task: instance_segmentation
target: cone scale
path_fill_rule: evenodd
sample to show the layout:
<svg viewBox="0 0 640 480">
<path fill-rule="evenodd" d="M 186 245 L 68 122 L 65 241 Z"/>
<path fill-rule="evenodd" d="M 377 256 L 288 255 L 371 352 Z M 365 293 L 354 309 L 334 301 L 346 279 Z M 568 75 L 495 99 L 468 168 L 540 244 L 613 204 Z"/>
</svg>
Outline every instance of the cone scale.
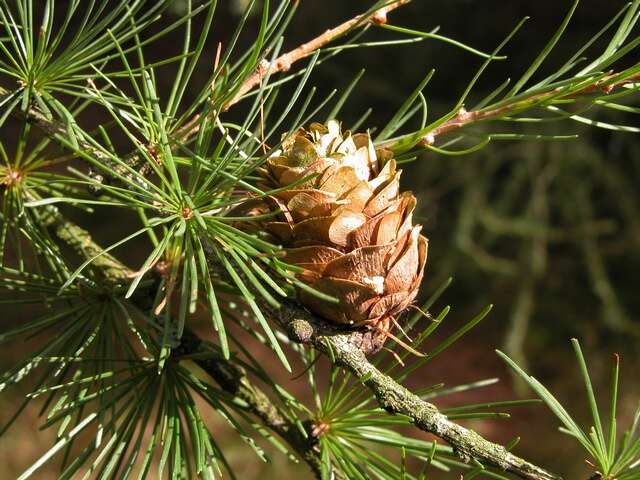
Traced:
<svg viewBox="0 0 640 480">
<path fill-rule="evenodd" d="M 338 299 L 337 305 L 303 290 L 299 290 L 299 299 L 306 308 L 333 324 L 354 330 L 352 339 L 366 354 L 379 350 L 395 324 L 397 318 L 415 299 L 422 279 L 427 257 L 427 239 L 421 235 L 421 226 L 414 225 L 411 218 L 417 201 L 411 192 L 400 192 L 400 173 L 390 151 L 375 148 L 368 134 L 341 134 L 338 122 L 330 121 L 327 125 L 315 124 L 288 137 L 277 155 L 271 156 L 260 171 L 265 189 L 293 186 L 270 197 L 270 209 L 281 211 L 274 220 L 265 222 L 263 226 L 286 250 L 285 262 L 303 268 L 298 278 L 314 289 Z"/>
</svg>

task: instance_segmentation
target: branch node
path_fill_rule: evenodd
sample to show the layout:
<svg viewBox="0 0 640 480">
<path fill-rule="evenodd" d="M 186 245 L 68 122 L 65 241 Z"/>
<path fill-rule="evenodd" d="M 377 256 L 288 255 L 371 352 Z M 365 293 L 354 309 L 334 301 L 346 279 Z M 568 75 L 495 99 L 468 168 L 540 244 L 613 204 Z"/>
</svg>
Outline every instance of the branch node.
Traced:
<svg viewBox="0 0 640 480">
<path fill-rule="evenodd" d="M 296 342 L 305 344 L 310 343 L 313 337 L 314 333 L 314 329 L 312 325 L 307 321 L 302 319 L 294 319 L 286 325 L 287 327 L 287 332 L 290 339 Z"/>
<path fill-rule="evenodd" d="M 285 72 L 290 70 L 292 63 L 288 56 L 285 55 L 277 60 L 275 66 L 276 70 L 281 72 Z"/>
<path fill-rule="evenodd" d="M 372 23 L 376 25 L 382 25 L 387 23 L 387 14 L 386 9 L 383 8 L 374 13 L 371 19 Z"/>
<path fill-rule="evenodd" d="M 270 66 L 270 62 L 266 59 L 262 59 L 259 63 L 257 67 L 257 72 L 260 77 L 264 77 L 268 71 L 268 70 Z"/>
<path fill-rule="evenodd" d="M 425 146 L 430 146 L 434 144 L 435 142 L 435 136 L 431 133 L 428 134 L 423 136 L 420 141 L 420 145 Z"/>
<path fill-rule="evenodd" d="M 464 107 L 461 107 L 458 112 L 456 118 L 457 122 L 464 123 L 468 121 L 473 117 L 473 113 L 472 112 L 468 112 Z"/>
</svg>

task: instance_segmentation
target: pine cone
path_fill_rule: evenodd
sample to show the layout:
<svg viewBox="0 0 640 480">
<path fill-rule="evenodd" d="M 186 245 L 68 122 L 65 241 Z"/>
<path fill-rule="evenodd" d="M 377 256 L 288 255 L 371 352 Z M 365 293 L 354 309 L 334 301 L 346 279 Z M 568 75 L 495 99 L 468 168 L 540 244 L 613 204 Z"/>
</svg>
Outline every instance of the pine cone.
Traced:
<svg viewBox="0 0 640 480">
<path fill-rule="evenodd" d="M 264 226 L 286 249 L 285 262 L 304 268 L 299 278 L 314 289 L 339 299 L 339 304 L 330 303 L 306 291 L 299 291 L 299 299 L 309 310 L 335 324 L 352 328 L 363 327 L 368 332 L 357 332 L 352 338 L 366 352 L 380 350 L 398 315 L 415 299 L 422 278 L 427 256 L 427 239 L 420 234 L 421 226 L 412 225 L 412 214 L 417 201 L 411 192 L 399 192 L 400 173 L 390 151 L 374 148 L 368 134 L 341 135 L 339 124 L 331 120 L 327 125 L 312 124 L 308 131 L 300 130 L 284 141 L 281 155 L 271 157 L 261 171 L 265 188 L 292 187 L 275 195 L 272 202 L 282 211 L 276 221 L 265 222 Z"/>
</svg>

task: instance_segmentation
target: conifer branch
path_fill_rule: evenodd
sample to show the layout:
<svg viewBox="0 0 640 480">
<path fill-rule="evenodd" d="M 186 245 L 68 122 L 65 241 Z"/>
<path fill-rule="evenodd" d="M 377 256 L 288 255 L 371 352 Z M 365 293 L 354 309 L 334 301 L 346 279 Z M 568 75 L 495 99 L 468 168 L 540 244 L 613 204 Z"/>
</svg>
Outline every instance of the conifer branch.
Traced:
<svg viewBox="0 0 640 480">
<path fill-rule="evenodd" d="M 321 48 L 353 30 L 372 24 L 378 25 L 386 23 L 388 13 L 408 3 L 412 0 L 395 0 L 371 13 L 358 15 L 343 23 L 326 31 L 313 39 L 281 55 L 271 63 L 265 60 L 259 64 L 254 73 L 243 82 L 235 95 L 223 105 L 224 112 L 240 101 L 246 94 L 259 85 L 268 74 L 288 71 L 294 63 L 308 57 Z M 51 120 L 36 108 L 32 106 L 26 113 L 26 119 L 52 138 L 64 138 L 66 134 L 66 127 L 60 122 Z M 102 161 L 119 175 L 137 183 L 141 181 L 139 176 L 133 175 L 122 166 L 113 164 L 107 155 L 85 142 L 81 142 L 79 148 Z M 201 121 L 201 114 L 194 114 L 176 133 L 175 138 L 176 142 L 186 142 L 199 132 Z M 148 174 L 149 170 L 144 161 L 135 151 L 122 158 L 126 165 L 139 172 L 144 176 Z M 0 100 L 9 94 L 8 90 L 0 86 Z M 17 116 L 23 113 L 15 110 Z M 100 172 L 101 176 L 109 173 Z M 212 112 L 213 117 L 217 112 Z"/>
<path fill-rule="evenodd" d="M 206 343 L 191 330 L 186 329 L 181 340 L 181 344 L 176 353 L 180 354 L 191 355 L 198 353 L 205 353 L 210 354 L 205 358 L 196 359 L 197 365 L 216 381 L 221 388 L 247 404 L 249 411 L 262 421 L 265 426 L 285 440 L 297 455 L 307 463 L 317 478 L 321 478 L 321 468 L 322 460 L 315 447 L 315 440 L 309 432 L 303 434 L 297 426 L 287 418 L 286 414 L 272 402 L 266 394 L 250 381 L 243 369 L 218 355 L 214 356 L 209 355 L 214 351 L 206 347 Z M 348 478 L 337 466 L 333 464 L 332 469 L 336 479 L 341 480 Z"/>
<path fill-rule="evenodd" d="M 303 433 L 293 421 L 258 387 L 251 382 L 244 370 L 207 347 L 206 342 L 190 329 L 186 328 L 181 339 L 180 346 L 174 350 L 177 356 L 191 356 L 198 353 L 205 353 L 205 357 L 193 361 L 212 378 L 226 392 L 245 403 L 248 410 L 259 419 L 263 425 L 286 441 L 292 450 L 307 463 L 316 477 L 320 478 L 322 461 L 315 446 L 315 440 L 309 432 Z M 103 250 L 92 238 L 89 232 L 65 218 L 55 206 L 47 206 L 46 226 L 52 229 L 58 238 L 72 248 L 82 257 L 90 258 Z M 114 284 L 127 282 L 134 276 L 134 272 L 109 253 L 104 253 L 91 264 L 103 274 L 103 278 Z M 337 480 L 346 480 L 346 476 L 336 465 L 331 468 Z M 133 297 L 134 304 L 138 297 Z"/>
<path fill-rule="evenodd" d="M 329 326 L 294 302 L 289 302 L 279 311 L 274 311 L 268 304 L 261 305 L 274 321 L 287 331 L 292 340 L 312 345 L 324 353 L 332 352 L 336 362 L 353 373 L 375 394 L 380 406 L 392 413 L 399 413 L 411 417 L 418 428 L 436 435 L 451 444 L 463 458 L 473 458 L 519 476 L 524 479 L 550 480 L 558 477 L 514 455 L 501 446 L 488 441 L 475 432 L 450 421 L 433 405 L 426 402 L 381 372 L 367 360 L 362 351 L 349 342 L 349 336 Z M 222 359 L 202 361 L 201 367 L 217 380 L 228 381 L 226 388 L 235 385 L 230 393 L 241 396 L 250 406 L 250 410 L 263 421 L 266 426 L 286 440 L 317 475 L 320 461 L 310 441 L 303 438 L 301 432 L 279 412 L 276 406 L 266 401 L 268 397 L 239 373 L 236 366 Z M 527 109 L 553 97 L 562 97 L 560 89 L 555 89 L 495 108 L 469 112 L 463 111 L 423 137 L 423 141 L 430 144 L 435 137 L 461 128 L 475 122 L 497 118 Z M 89 234 L 57 214 L 52 216 L 51 225 L 59 238 L 81 252 L 97 252 L 100 247 L 94 244 Z M 586 96 L 596 91 L 610 92 L 615 88 L 636 81 L 640 78 L 638 74 L 611 82 L 618 74 L 612 74 L 567 95 L 572 98 Z M 36 109 L 30 108 L 26 118 L 54 139 L 64 138 L 67 132 L 63 125 L 49 119 Z M 116 279 L 126 272 L 113 256 L 102 255 L 96 264 L 108 278 Z M 189 331 L 185 348 L 189 350 L 201 348 L 202 342 Z M 88 153 L 101 160 L 100 153 L 89 145 L 79 145 Z M 237 372 L 233 382 L 220 376 L 222 372 Z M 7 93 L 0 90 L 0 96 Z"/>
<path fill-rule="evenodd" d="M 272 74 L 289 71 L 293 64 L 311 55 L 316 51 L 340 37 L 354 30 L 368 25 L 372 23 L 378 25 L 387 23 L 387 13 L 407 4 L 412 0 L 397 0 L 368 14 L 360 14 L 341 24 L 328 30 L 309 41 L 300 45 L 292 50 L 281 55 L 272 62 L 264 60 L 259 64 L 253 74 L 244 81 L 234 96 L 223 105 L 222 110 L 226 111 L 232 106 L 236 104 L 249 92 L 261 84 L 264 78 Z M 180 129 L 177 136 L 183 143 L 199 132 L 200 124 L 200 114 L 196 114 Z"/>
<path fill-rule="evenodd" d="M 45 215 L 42 216 L 44 226 L 54 231 L 56 237 L 74 250 L 81 258 L 86 259 L 96 257 L 92 263 L 93 269 L 109 284 L 115 285 L 121 283 L 132 276 L 133 272 L 112 255 L 108 253 L 104 253 L 102 247 L 93 241 L 91 234 L 74 223 L 65 218 L 55 206 L 50 205 L 45 207 Z"/>
<path fill-rule="evenodd" d="M 327 30 L 320 35 L 290 51 L 281 55 L 272 62 L 263 61 L 252 75 L 244 81 L 237 93 L 224 106 L 224 111 L 240 101 L 243 96 L 259 85 L 267 75 L 282 72 L 288 71 L 294 63 L 307 57 L 326 45 L 356 28 L 365 26 L 370 23 L 383 24 L 387 22 L 387 14 L 392 11 L 404 5 L 408 4 L 410 0 L 397 0 L 369 14 L 361 14 L 333 28 Z"/>
<path fill-rule="evenodd" d="M 463 459 L 475 459 L 528 480 L 556 480 L 560 478 L 529 462 L 512 454 L 502 446 L 488 441 L 474 431 L 452 422 L 432 404 L 424 401 L 370 363 L 362 351 L 350 342 L 350 336 L 321 320 L 293 301 L 287 301 L 278 311 L 263 301 L 260 306 L 268 317 L 286 331 L 290 339 L 298 343 L 310 344 L 320 351 L 335 358 L 336 363 L 348 370 L 374 393 L 380 406 L 389 412 L 407 415 L 419 429 L 433 434 L 449 443 Z M 221 357 L 210 357 L 195 362 L 206 372 L 227 392 L 246 402 L 250 411 L 260 419 L 264 425 L 284 439 L 307 464 L 318 477 L 321 461 L 314 447 L 313 439 L 305 437 L 280 409 L 271 402 L 266 394 L 253 384 L 239 367 Z M 55 227 L 57 236 L 81 254 L 100 250 L 100 246 L 95 243 L 88 232 L 64 218 L 55 207 L 49 207 L 50 221 L 49 226 Z M 111 255 L 105 253 L 97 266 L 109 272 L 111 280 L 128 281 L 132 272 Z M 206 350 L 206 344 L 192 331 L 186 328 L 178 352 L 187 355 Z M 336 469 L 336 478 L 341 478 L 342 472 Z"/>
<path fill-rule="evenodd" d="M 586 97 L 596 92 L 608 94 L 621 87 L 640 81 L 640 72 L 625 77 L 621 72 L 613 72 L 590 83 L 577 90 L 572 90 L 570 86 L 557 87 L 547 91 L 523 97 L 495 108 L 490 107 L 469 111 L 461 107 L 457 114 L 440 125 L 423 134 L 416 140 L 416 144 L 428 147 L 434 144 L 437 137 L 463 128 L 479 122 L 493 120 L 524 112 L 542 105 L 548 100 L 575 100 Z M 62 123 L 48 118 L 35 107 L 30 107 L 26 113 L 26 119 L 53 139 L 62 139 L 67 137 L 67 129 Z M 321 37 L 325 43 L 331 40 L 336 36 L 320 37 L 313 40 L 279 57 L 274 63 L 271 72 L 282 71 L 285 60 L 289 59 L 293 62 L 304 58 L 313 52 L 308 45 L 317 45 Z M 139 183 L 140 177 L 127 172 L 125 168 L 114 164 L 105 154 L 86 142 L 81 141 L 77 148 L 90 154 L 98 160 L 110 166 L 117 174 Z M 195 115 L 181 130 L 182 134 L 178 135 L 181 142 L 187 141 L 199 131 L 200 115 Z M 145 175 L 144 161 L 133 153 L 125 157 L 125 164 Z M 380 147 L 392 148 L 407 136 L 380 144 Z M 352 29 L 355 20 L 362 16 L 359 16 L 325 33 L 341 30 L 344 25 L 350 24 Z M 245 93 L 256 87 L 251 76 L 241 89 L 249 85 Z M 409 2 L 405 0 L 394 3 L 385 8 L 391 10 Z M 240 97 L 236 95 L 224 108 L 228 108 L 239 101 Z M 10 92 L 0 86 L 0 100 Z M 266 72 L 256 71 L 257 78 L 263 78 Z M 375 13 L 366 18 L 374 19 Z M 563 95 L 563 90 L 567 90 L 567 94 Z M 20 111 L 16 115 L 23 115 Z"/>
<path fill-rule="evenodd" d="M 558 477 L 512 454 L 503 447 L 485 439 L 475 432 L 450 421 L 435 406 L 424 401 L 391 378 L 381 372 L 367 360 L 363 352 L 349 341 L 349 336 L 330 326 L 310 313 L 295 302 L 288 302 L 279 310 L 274 310 L 267 302 L 262 302 L 261 307 L 271 320 L 283 328 L 294 341 L 312 345 L 325 354 L 331 351 L 337 363 L 349 370 L 375 394 L 381 407 L 392 413 L 400 413 L 412 418 L 416 426 L 441 438 L 449 443 L 461 457 L 468 459 L 473 458 L 529 480 L 554 480 Z M 56 227 L 56 233 L 62 241 L 67 242 L 80 253 L 101 249 L 93 241 L 87 232 L 63 218 L 56 209 L 52 209 L 52 226 Z M 280 423 L 280 417 L 271 416 L 273 405 L 267 408 L 262 401 L 267 398 L 262 392 L 261 396 L 252 398 L 252 411 L 266 422 L 266 426 L 279 434 L 288 435 L 292 432 L 299 432 L 293 424 Z M 317 465 L 315 455 L 303 449 L 299 437 L 285 438 L 302 458 L 309 463 L 315 473 Z M 55 138 L 62 134 L 55 125 L 50 125 L 48 120 L 41 114 L 36 117 L 38 126 Z M 105 269 L 113 269 L 115 257 L 102 255 Z M 202 366 L 215 380 L 217 372 L 210 364 Z M 225 364 L 218 371 L 227 371 L 231 368 L 238 368 L 221 359 Z M 241 394 L 249 396 L 252 388 L 243 388 Z M 129 276 L 123 275 L 122 282 L 128 281 Z M 189 345 L 201 345 L 193 341 Z"/>
<path fill-rule="evenodd" d="M 336 363 L 349 371 L 374 393 L 380 407 L 393 414 L 402 414 L 412 419 L 414 424 L 420 429 L 433 434 L 449 443 L 460 457 L 466 460 L 474 459 L 491 466 L 498 467 L 525 480 L 557 480 L 561 478 L 513 454 L 504 447 L 487 440 L 476 432 L 451 421 L 433 405 L 423 400 L 370 363 L 363 352 L 350 341 L 350 336 L 314 316 L 295 302 L 286 302 L 280 310 L 273 310 L 264 301 L 260 308 L 269 313 L 270 318 L 282 327 L 293 341 L 314 346 L 318 350 L 334 358 Z"/>
<path fill-rule="evenodd" d="M 557 87 L 545 92 L 529 95 L 510 103 L 493 108 L 489 107 L 479 110 L 467 111 L 462 106 L 456 115 L 422 136 L 417 143 L 424 146 L 432 145 L 439 136 L 482 121 L 496 119 L 523 112 L 541 105 L 547 100 L 576 100 L 598 92 L 608 94 L 619 88 L 636 82 L 640 80 L 640 72 L 621 78 L 622 73 L 612 73 L 587 85 L 577 91 L 571 90 L 571 86 Z M 380 145 L 391 149 L 397 142 L 391 141 Z M 566 90 L 566 95 L 561 94 Z"/>
<path fill-rule="evenodd" d="M 211 255 L 206 259 L 204 253 L 209 239 L 220 239 L 216 234 L 223 232 L 225 239 L 240 231 L 226 223 L 222 226 L 216 225 L 218 213 L 222 218 L 230 203 L 210 201 L 218 192 L 242 200 L 243 189 L 252 190 L 251 178 L 236 178 L 235 173 L 241 170 L 243 175 L 254 167 L 243 162 L 233 175 L 225 171 L 238 187 L 227 191 L 222 187 L 220 192 L 212 191 L 211 184 L 217 177 L 213 174 L 204 182 L 199 184 L 200 189 L 192 188 L 192 180 L 197 185 L 203 162 L 194 160 L 199 154 L 173 158 L 172 152 L 181 148 L 187 150 L 194 142 L 206 158 L 211 149 L 207 139 L 194 141 L 197 133 L 203 134 L 207 120 L 214 118 L 218 121 L 217 115 L 255 93 L 255 89 L 263 87 L 265 81 L 271 74 L 289 71 L 293 64 L 316 53 L 326 45 L 350 32 L 366 27 L 371 24 L 384 24 L 388 13 L 410 2 L 410 0 L 382 0 L 369 10 L 327 31 L 270 61 L 259 61 L 261 55 L 271 50 L 261 39 L 239 65 L 241 74 L 229 85 L 216 89 L 205 84 L 205 90 L 199 94 L 197 103 L 187 109 L 183 117 L 177 117 L 176 112 L 181 106 L 182 93 L 187 87 L 189 74 L 183 77 L 185 62 L 181 66 L 176 82 L 176 89 L 171 93 L 166 112 L 158 109 L 158 96 L 146 66 L 141 66 L 141 76 L 149 90 L 154 92 L 141 100 L 141 105 L 154 105 L 154 119 L 148 123 L 159 128 L 159 136 L 140 129 L 128 137 L 138 148 L 121 159 L 109 140 L 104 148 L 90 133 L 82 132 L 77 126 L 73 117 L 77 113 L 69 113 L 66 109 L 48 108 L 45 102 L 40 102 L 37 90 L 42 85 L 37 78 L 22 81 L 20 89 L 10 92 L 0 86 L 0 106 L 12 101 L 10 109 L 2 116 L 1 125 L 10 113 L 22 122 L 25 132 L 29 131 L 27 123 L 37 126 L 49 139 L 57 142 L 72 154 L 61 159 L 53 159 L 58 163 L 69 158 L 79 158 L 85 160 L 88 166 L 98 168 L 98 173 L 89 175 L 97 182 L 87 181 L 92 189 L 105 178 L 125 184 L 133 190 L 138 189 L 146 194 L 146 189 L 158 186 L 147 179 L 147 175 L 153 170 L 166 185 L 157 188 L 158 197 L 167 203 L 159 202 L 153 195 L 143 196 L 143 200 L 136 198 L 122 204 L 139 210 L 144 228 L 105 249 L 92 239 L 90 233 L 64 217 L 53 204 L 58 202 L 73 204 L 121 205 L 114 200 L 126 196 L 128 192 L 116 186 L 110 190 L 114 198 L 87 199 L 76 197 L 77 190 L 72 178 L 66 177 L 60 183 L 68 182 L 74 186 L 67 188 L 66 184 L 58 190 L 48 190 L 37 185 L 33 188 L 35 195 L 28 191 L 19 193 L 19 207 L 38 208 L 37 220 L 54 233 L 59 241 L 70 247 L 86 262 L 71 275 L 58 293 L 77 280 L 85 267 L 92 272 L 88 277 L 97 284 L 103 283 L 119 297 L 122 286 L 130 285 L 124 303 L 145 313 L 146 320 L 153 324 L 160 318 L 150 310 L 150 297 L 160 293 L 166 294 L 157 312 L 164 307 L 166 312 L 161 352 L 158 365 L 161 369 L 169 355 L 184 366 L 196 364 L 216 383 L 225 394 L 225 401 L 230 397 L 238 401 L 234 411 L 243 419 L 256 418 L 256 422 L 248 421 L 262 433 L 268 430 L 278 436 L 288 445 L 291 452 L 307 463 L 316 477 L 323 478 L 328 470 L 333 478 L 343 480 L 351 477 L 352 473 L 340 458 L 334 459 L 325 457 L 324 443 L 318 443 L 319 434 L 310 426 L 311 420 L 301 423 L 298 415 L 289 409 L 287 401 L 278 390 L 278 386 L 268 381 L 273 390 L 263 389 L 252 383 L 251 376 L 255 371 L 260 379 L 260 368 L 253 370 L 238 357 L 230 356 L 223 328 L 217 328 L 221 346 L 206 341 L 188 328 L 184 328 L 188 305 L 190 314 L 194 312 L 202 292 L 198 290 L 204 283 L 208 294 L 214 295 L 210 275 L 214 272 L 215 281 L 234 280 L 224 286 L 230 288 L 236 287 L 241 293 L 238 298 L 249 302 L 255 315 L 267 333 L 274 337 L 270 323 L 284 330 L 292 341 L 309 346 L 328 356 L 333 363 L 332 374 L 339 372 L 337 367 L 342 368 L 347 381 L 351 374 L 371 392 L 364 390 L 367 395 L 366 402 L 373 401 L 390 414 L 398 414 L 411 419 L 418 429 L 432 434 L 448 443 L 451 447 L 445 448 L 448 456 L 451 450 L 465 461 L 473 460 L 478 467 L 473 475 L 478 473 L 483 466 L 499 468 L 522 479 L 537 480 L 553 480 L 559 477 L 511 453 L 510 448 L 496 444 L 484 438 L 476 432 L 455 423 L 434 405 L 425 401 L 378 368 L 368 360 L 361 346 L 356 344 L 354 338 L 365 330 L 343 330 L 329 323 L 327 319 L 308 312 L 297 299 L 287 298 L 281 302 L 264 293 L 259 282 L 241 281 L 253 273 L 247 273 L 243 276 L 242 268 L 247 266 L 241 257 L 235 264 L 228 263 L 225 254 Z M 437 137 L 485 120 L 525 120 L 515 117 L 523 112 L 537 108 L 559 111 L 566 117 L 578 118 L 573 112 L 561 110 L 553 105 L 570 103 L 579 100 L 590 106 L 594 103 L 608 103 L 602 100 L 603 96 L 620 87 L 630 86 L 632 91 L 637 91 L 640 78 L 638 64 L 624 71 L 616 73 L 591 73 L 555 83 L 538 83 L 544 87 L 535 87 L 518 94 L 540 63 L 536 61 L 535 68 L 529 70 L 508 95 L 500 101 L 480 107 L 467 111 L 463 107 L 467 92 L 452 111 L 429 126 L 392 140 L 384 142 L 391 134 L 381 137 L 382 146 L 394 148 L 398 154 L 421 146 L 438 151 L 433 145 Z M 146 231 L 158 246 L 139 272 L 134 272 L 108 252 Z M 174 268 L 169 282 L 160 285 L 171 285 L 164 291 L 153 281 L 138 285 L 144 274 L 154 266 L 159 259 L 166 259 Z M 271 256 L 273 246 L 255 237 L 242 237 L 242 241 L 262 241 L 259 247 L 230 240 L 229 254 L 246 253 L 252 258 Z M 173 274 L 181 269 L 183 273 L 181 309 L 174 317 L 164 302 L 173 295 L 178 276 Z M 147 217 L 148 212 L 164 214 L 168 211 L 175 214 L 164 216 L 167 222 L 176 220 L 161 241 L 157 241 L 155 228 L 161 224 L 150 222 Z M 233 143 L 228 158 L 229 164 L 235 168 L 233 149 L 238 150 L 235 141 L 229 142 L 229 135 L 220 142 L 220 148 L 212 156 L 217 160 L 226 143 Z M 206 102 L 210 90 L 216 107 L 201 115 L 193 115 L 199 103 Z M 176 166 L 190 165 L 192 169 L 189 179 L 189 188 L 185 188 Z M 79 100 L 86 93 L 84 83 L 86 76 L 72 78 Z M 37 73 L 40 61 L 44 56 L 26 60 L 25 70 Z M 205 43 L 207 28 L 194 51 L 193 62 L 194 68 Z M 268 24 L 270 9 L 265 7 L 259 38 L 263 39 Z M 212 299 L 209 310 L 218 313 L 216 327 L 224 325 L 218 306 Z M 28 135 L 24 135 L 19 141 L 16 165 L 20 165 L 22 151 Z M 287 297 L 287 291 L 273 281 L 269 284 L 280 296 Z M 21 177 L 10 167 L 7 178 L 15 185 Z M 87 79 L 106 108 L 111 106 L 91 81 Z M 67 272 L 67 266 L 60 261 L 60 272 L 56 272 L 55 283 Z M 272 344 L 287 366 L 286 358 L 275 338 Z M 190 33 L 186 33 L 184 60 L 188 55 Z M 54 258 L 61 251 L 54 245 L 48 259 Z M 313 66 L 304 70 L 307 74 L 299 88 L 301 92 Z M 179 325 L 175 338 L 167 325 L 175 324 Z M 29 368 L 36 367 L 41 358 L 33 356 Z M 266 277 L 268 273 L 263 271 L 258 264 L 251 264 L 254 269 Z M 636 0 L 629 16 L 637 19 L 634 13 L 640 3 Z M 615 420 L 612 420 L 612 436 L 611 445 L 615 444 Z M 57 452 L 57 444 L 42 459 L 47 459 Z M 182 453 L 178 452 L 175 457 L 175 465 L 182 463 Z M 98 458 L 108 455 L 111 447 L 104 447 Z M 394 123 L 393 133 L 402 126 L 403 121 Z M 152 139 L 149 144 L 142 145 L 138 138 Z M 280 267 L 275 262 L 270 265 L 277 274 Z M 133 70 L 127 65 L 128 73 L 135 83 Z M 244 160 L 254 160 L 253 154 L 243 155 Z M 61 384 L 48 388 L 52 391 L 69 384 Z M 170 450 L 166 447 L 160 469 Z M 165 169 L 172 175 L 168 180 L 163 177 Z M 10 335 L 21 335 L 25 330 L 18 329 Z M 116 37 L 112 36 L 103 40 L 109 45 L 112 37 L 117 44 Z M 62 74 L 56 82 L 63 85 L 65 78 Z M 42 254 L 33 241 L 35 255 Z M 424 112 L 423 127 L 427 120 L 426 102 Z M 238 218 L 228 217 L 223 221 L 236 222 Z M 413 100 L 422 93 L 419 87 L 414 95 Z M 280 122 L 273 126 L 274 133 L 280 128 Z M 46 233 L 46 246 L 50 245 L 50 236 Z M 34 471 L 42 463 L 35 463 L 30 472 Z M 53 5 L 53 0 L 47 0 L 47 9 Z M 306 107 L 306 103 L 299 113 L 301 119 Z M 498 90 L 488 98 L 494 98 L 502 90 Z M 250 125 L 254 117 L 249 116 L 246 123 Z M 214 74 L 225 70 L 218 70 L 217 59 Z M 22 32 L 31 31 L 28 27 L 22 26 Z M 310 118 L 326 104 L 322 103 Z M 609 455 L 613 455 L 613 446 L 609 446 Z M 47 33 L 46 28 L 41 30 L 41 37 Z M 260 101 L 259 97 L 254 104 L 256 110 Z M 55 298 L 57 290 L 52 290 L 51 297 Z M 60 316 L 72 319 L 63 311 Z M 172 251 L 185 254 L 171 256 Z M 86 180 L 85 174 L 77 173 L 82 179 Z M 132 349 L 132 359 L 138 356 Z M 68 196 L 62 195 L 67 191 L 73 192 Z M 12 41 L 15 35 L 8 30 Z M 404 439 L 401 444 L 404 458 Z M 118 18 L 117 13 L 112 13 L 112 18 Z M 236 67 L 231 67 L 231 72 L 237 72 Z M 171 206 L 172 210 L 162 208 L 167 205 Z M 3 213 L 4 221 L 10 217 Z M 188 235 L 187 240 L 183 240 L 186 231 Z M 214 17 L 212 9 L 209 21 Z M 220 89 L 224 93 L 217 98 Z M 491 56 L 489 61 L 500 57 Z M 93 62 L 84 66 L 93 65 L 99 62 Z M 42 151 L 35 150 L 34 156 Z M 298 97 L 292 98 L 292 105 Z M 47 180 L 56 177 L 48 175 Z M 102 303 L 102 289 L 99 297 Z M 283 2 L 283 12 L 287 11 Z M 194 244 L 198 250 L 194 254 Z M 246 267 L 243 272 L 251 272 Z M 152 342 L 157 337 L 151 335 Z M 171 334 L 171 342 L 166 341 Z M 245 351 L 249 358 L 253 355 Z M 604 446 L 604 438 L 599 442 Z M 116 57 L 103 57 L 108 60 Z M 100 372 L 105 375 L 113 372 Z M 230 234 L 225 228 L 233 230 Z M 37 94 L 32 95 L 32 88 Z M 487 136 L 487 141 L 494 137 Z M 402 468 L 404 477 L 404 461 Z M 211 403 L 217 411 L 217 406 Z"/>
<path fill-rule="evenodd" d="M 35 106 L 32 106 L 24 112 L 17 109 L 12 112 L 13 116 L 24 119 L 39 129 L 47 136 L 53 140 L 59 142 L 65 141 L 70 136 L 67 128 L 62 122 L 50 118 Z M 86 141 L 76 138 L 77 143 L 76 150 L 84 152 L 97 160 L 115 173 L 112 178 L 122 177 L 132 182 L 142 185 L 143 180 L 141 176 L 132 174 L 124 167 L 113 162 L 109 156 Z M 128 155 L 124 158 L 124 162 L 134 170 L 140 172 L 143 176 L 149 173 L 145 160 L 133 153 Z M 6 96 L 11 93 L 0 85 L 0 101 Z M 103 171 L 99 175 L 106 175 Z"/>
<path fill-rule="evenodd" d="M 310 345 L 330 358 L 338 365 L 349 371 L 375 395 L 378 405 L 391 414 L 401 414 L 411 418 L 415 426 L 421 430 L 433 434 L 449 443 L 457 455 L 466 461 L 477 460 L 489 466 L 496 467 L 526 480 L 561 480 L 561 477 L 551 473 L 513 454 L 503 446 L 491 442 L 474 431 L 451 421 L 432 404 L 425 401 L 389 376 L 382 372 L 368 360 L 362 349 L 354 343 L 353 331 L 343 331 L 312 313 L 293 300 L 282 301 L 279 310 L 256 294 L 255 300 L 266 317 L 284 330 L 293 342 Z M 222 275 L 226 274 L 210 258 L 211 268 Z"/>
</svg>

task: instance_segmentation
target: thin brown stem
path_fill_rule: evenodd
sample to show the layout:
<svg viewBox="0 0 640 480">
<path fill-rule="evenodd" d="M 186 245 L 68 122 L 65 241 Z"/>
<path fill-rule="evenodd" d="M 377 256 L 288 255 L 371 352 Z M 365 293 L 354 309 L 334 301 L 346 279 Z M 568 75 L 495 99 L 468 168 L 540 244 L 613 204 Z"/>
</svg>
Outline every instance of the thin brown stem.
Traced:
<svg viewBox="0 0 640 480">
<path fill-rule="evenodd" d="M 320 35 L 290 51 L 281 55 L 272 62 L 264 61 L 250 77 L 246 79 L 235 96 L 224 105 L 224 111 L 239 101 L 245 95 L 260 84 L 263 79 L 269 74 L 288 71 L 294 63 L 307 57 L 326 45 L 356 28 L 364 26 L 370 23 L 379 24 L 386 23 L 388 13 L 408 3 L 411 0 L 398 0 L 371 13 L 359 15 L 333 28 L 327 30 Z"/>
<path fill-rule="evenodd" d="M 607 94 L 623 86 L 640 80 L 640 73 L 632 75 L 613 83 L 609 82 L 620 74 L 613 73 L 592 83 L 577 91 L 572 91 L 565 96 L 559 95 L 566 87 L 560 87 L 544 92 L 532 95 L 509 104 L 503 105 L 498 107 L 472 111 L 468 111 L 463 108 L 453 117 L 422 136 L 420 143 L 424 145 L 430 145 L 434 143 L 437 137 L 478 122 L 507 116 L 511 114 L 520 113 L 525 110 L 538 106 L 545 101 L 553 98 L 564 99 L 577 99 L 599 91 Z M 388 148 L 393 147 L 395 141 L 381 145 Z"/>
<path fill-rule="evenodd" d="M 361 14 L 335 27 L 330 29 L 292 50 L 281 55 L 271 62 L 263 60 L 256 69 L 243 83 L 235 95 L 223 105 L 222 110 L 226 111 L 232 106 L 236 104 L 248 93 L 259 85 L 267 75 L 288 71 L 294 63 L 308 57 L 321 48 L 357 28 L 363 27 L 372 23 L 378 25 L 386 23 L 388 13 L 408 3 L 412 0 L 397 0 L 369 14 Z M 196 114 L 177 131 L 176 137 L 184 142 L 199 132 L 200 124 L 200 114 Z"/>
</svg>

